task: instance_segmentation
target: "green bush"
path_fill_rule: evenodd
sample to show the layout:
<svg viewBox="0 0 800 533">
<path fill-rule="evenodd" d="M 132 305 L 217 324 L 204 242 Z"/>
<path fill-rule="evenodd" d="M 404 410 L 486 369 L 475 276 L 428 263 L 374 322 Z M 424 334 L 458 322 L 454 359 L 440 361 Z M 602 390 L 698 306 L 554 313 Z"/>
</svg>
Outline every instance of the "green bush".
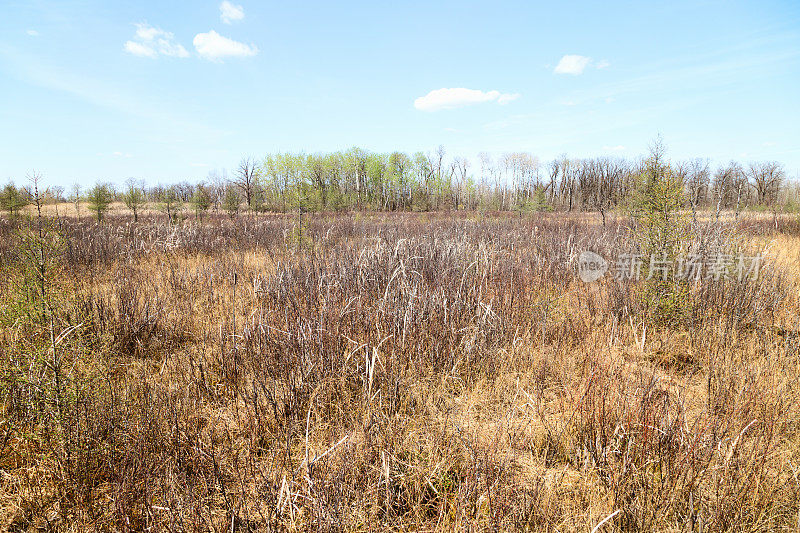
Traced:
<svg viewBox="0 0 800 533">
<path fill-rule="evenodd" d="M 634 221 L 634 237 L 642 262 L 643 283 L 639 287 L 640 301 L 654 327 L 679 327 L 688 315 L 691 306 L 687 283 L 676 276 L 674 267 L 682 253 L 685 253 L 689 227 L 687 216 L 682 211 L 684 204 L 684 183 L 681 175 L 673 170 L 666 160 L 663 145 L 658 140 L 651 148 L 651 155 L 644 161 L 636 179 L 635 188 L 629 202 L 630 213 Z M 670 264 L 669 270 L 659 268 Z"/>
<path fill-rule="evenodd" d="M 8 183 L 0 192 L 0 209 L 7 211 L 12 217 L 18 214 L 22 208 L 31 203 L 25 190 L 19 189 L 12 184 L 14 183 Z"/>
<path fill-rule="evenodd" d="M 103 184 L 98 184 L 88 191 L 86 198 L 88 202 L 90 210 L 94 212 L 97 218 L 98 222 L 100 222 L 112 203 L 113 199 L 113 192 L 110 186 Z"/>
</svg>

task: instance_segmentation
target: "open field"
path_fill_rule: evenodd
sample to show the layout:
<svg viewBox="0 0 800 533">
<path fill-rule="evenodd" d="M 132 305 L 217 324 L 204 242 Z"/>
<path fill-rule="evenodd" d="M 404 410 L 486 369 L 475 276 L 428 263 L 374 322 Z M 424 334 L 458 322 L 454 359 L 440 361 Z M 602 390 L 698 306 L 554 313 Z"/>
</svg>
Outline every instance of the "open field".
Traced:
<svg viewBox="0 0 800 533">
<path fill-rule="evenodd" d="M 800 533 L 800 0 L 756 1 L 578 2 L 264 2 L 241 0 L 194 2 L 0 1 L 0 532 L 121 532 L 218 533 L 291 532 Z"/>
<path fill-rule="evenodd" d="M 628 219 L 619 215 L 604 227 L 592 216 L 557 213 L 529 215 L 424 214 L 308 216 L 300 236 L 292 217 L 215 217 L 169 226 L 159 217 L 108 216 L 106 223 L 68 218 L 25 221 L 0 220 L 2 279 L 2 373 L 0 377 L 0 527 L 18 530 L 37 527 L 65 530 L 378 530 L 519 529 L 561 531 L 588 530 L 613 513 L 603 530 L 716 531 L 796 530 L 800 514 L 800 437 L 798 433 L 800 223 L 784 218 L 777 233 L 770 217 L 740 217 L 736 223 L 705 221 L 693 227 L 691 243 L 708 247 L 724 238 L 766 254 L 758 280 L 697 280 L 686 297 L 688 313 L 668 327 L 661 325 L 634 281 L 610 278 L 586 285 L 576 278 L 576 255 L 587 249 L 612 258 L 632 245 Z"/>
</svg>

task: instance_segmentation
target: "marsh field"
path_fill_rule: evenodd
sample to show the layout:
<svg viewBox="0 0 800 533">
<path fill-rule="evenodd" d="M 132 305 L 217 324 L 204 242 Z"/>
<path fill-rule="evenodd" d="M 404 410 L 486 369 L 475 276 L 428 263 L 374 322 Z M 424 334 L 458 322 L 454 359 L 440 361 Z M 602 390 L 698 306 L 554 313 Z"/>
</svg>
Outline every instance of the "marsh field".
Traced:
<svg viewBox="0 0 800 533">
<path fill-rule="evenodd" d="M 0 533 L 406 533 L 800 533 L 800 0 L 534 1 L 196 1 L 0 0 Z"/>
<path fill-rule="evenodd" d="M 800 508 L 799 383 L 800 219 L 750 214 L 690 217 L 679 245 L 704 254 L 723 245 L 764 255 L 758 277 L 702 276 L 683 284 L 667 308 L 647 281 L 608 275 L 591 284 L 577 278 L 577 255 L 588 249 L 608 259 L 635 248 L 639 227 L 626 215 L 610 215 L 604 226 L 597 213 L 474 213 L 330 214 L 216 216 L 170 224 L 157 214 L 142 214 L 137 222 L 120 210 L 102 221 L 61 215 L 0 220 L 0 356 L 0 527 L 7 530 L 320 531 L 453 530 L 616 531 L 797 531 Z"/>
</svg>

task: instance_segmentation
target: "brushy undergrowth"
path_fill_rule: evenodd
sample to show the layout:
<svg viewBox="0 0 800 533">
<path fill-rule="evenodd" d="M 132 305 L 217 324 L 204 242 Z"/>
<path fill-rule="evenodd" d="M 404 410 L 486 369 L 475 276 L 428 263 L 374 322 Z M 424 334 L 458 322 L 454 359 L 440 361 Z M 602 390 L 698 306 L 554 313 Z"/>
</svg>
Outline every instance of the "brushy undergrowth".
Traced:
<svg viewBox="0 0 800 533">
<path fill-rule="evenodd" d="M 51 221 L 42 235 L 34 222 L 0 220 L 2 275 L 0 350 L 0 527 L 12 529 L 97 530 L 476 530 L 587 531 L 611 514 L 604 531 L 764 531 L 797 529 L 800 509 L 800 442 L 797 431 L 800 332 L 796 323 L 798 270 L 776 256 L 767 258 L 757 279 L 697 279 L 676 296 L 681 312 L 669 317 L 648 302 L 646 284 L 611 277 L 583 285 L 574 274 L 578 253 L 590 249 L 611 260 L 639 248 L 624 217 L 602 226 L 587 216 L 543 213 L 522 217 L 419 214 L 369 216 L 309 215 L 303 221 L 303 245 L 298 247 L 293 217 L 207 217 L 204 221 L 166 224 L 153 218 Z M 680 245 L 701 255 L 721 249 L 762 250 L 769 226 L 712 220 L 691 225 Z M 42 277 L 35 273 L 44 247 L 47 266 Z M 780 237 L 800 248 L 796 234 Z"/>
</svg>

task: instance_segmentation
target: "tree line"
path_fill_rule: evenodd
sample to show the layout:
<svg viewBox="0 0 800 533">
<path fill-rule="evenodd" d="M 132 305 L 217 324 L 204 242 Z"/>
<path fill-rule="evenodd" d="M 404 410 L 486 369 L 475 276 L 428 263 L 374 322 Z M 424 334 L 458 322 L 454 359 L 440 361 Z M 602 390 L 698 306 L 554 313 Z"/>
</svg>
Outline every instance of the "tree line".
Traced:
<svg viewBox="0 0 800 533">
<path fill-rule="evenodd" d="M 235 215 L 241 211 L 262 212 L 369 210 L 378 211 L 490 210 L 526 212 L 548 210 L 579 211 L 599 211 L 605 219 L 606 212 L 623 206 L 634 190 L 638 179 L 645 171 L 646 159 L 631 160 L 606 157 L 574 159 L 564 155 L 546 163 L 528 152 L 514 152 L 495 157 L 485 152 L 480 154 L 476 163 L 462 157 L 449 157 L 442 147 L 431 153 L 376 153 L 358 148 L 331 153 L 311 154 L 276 153 L 262 158 L 244 158 L 232 174 L 212 172 L 204 181 L 151 186 L 136 180 L 128 180 L 122 188 L 101 182 L 83 191 L 77 183 L 67 193 L 62 186 L 48 189 L 48 199 L 54 203 L 72 201 L 79 211 L 81 202 L 85 202 L 99 220 L 113 201 L 123 201 L 137 219 L 145 205 L 157 205 L 171 220 L 190 209 L 199 217 L 209 210 Z M 774 210 L 797 207 L 800 195 L 797 184 L 788 183 L 784 165 L 772 161 L 743 164 L 734 161 L 714 169 L 706 159 L 670 163 L 670 170 L 681 183 L 686 204 L 694 209 L 738 209 L 757 206 Z M 11 182 L 0 191 L 0 208 L 14 215 L 32 200 L 29 187 L 17 187 Z"/>
</svg>

